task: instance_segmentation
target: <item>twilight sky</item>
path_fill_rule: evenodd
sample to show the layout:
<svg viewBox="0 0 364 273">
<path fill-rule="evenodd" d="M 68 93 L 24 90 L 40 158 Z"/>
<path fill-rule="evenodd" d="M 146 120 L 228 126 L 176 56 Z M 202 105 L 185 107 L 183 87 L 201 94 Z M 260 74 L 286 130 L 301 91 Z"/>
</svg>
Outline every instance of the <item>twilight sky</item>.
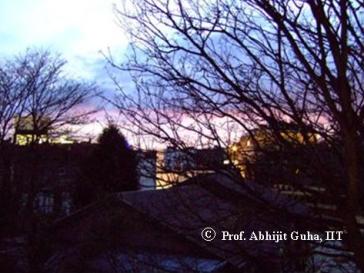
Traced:
<svg viewBox="0 0 364 273">
<path fill-rule="evenodd" d="M 27 48 L 32 47 L 49 50 L 55 53 L 60 53 L 68 62 L 64 69 L 72 77 L 96 82 L 104 91 L 114 88 L 104 68 L 105 61 L 100 51 L 106 52 L 109 48 L 119 61 L 122 57 L 128 44 L 128 40 L 122 29 L 118 25 L 113 10 L 113 4 L 120 4 L 122 0 L 0 0 L 0 59 L 11 58 L 15 55 L 24 53 Z M 99 121 L 82 128 L 83 133 L 89 135 L 97 135 L 105 124 L 103 124 L 104 111 L 100 111 L 95 118 Z M 118 74 L 119 78 L 126 85 L 130 82 L 127 76 Z"/>
<path fill-rule="evenodd" d="M 124 32 L 117 24 L 113 9 L 113 4 L 121 4 L 123 0 L 0 0 L 0 59 L 9 58 L 17 54 L 23 53 L 27 48 L 32 47 L 47 49 L 53 52 L 59 53 L 69 62 L 65 67 L 67 72 L 73 77 L 94 81 L 105 91 L 114 88 L 104 68 L 105 61 L 100 51 L 105 51 L 109 48 L 117 60 L 121 60 L 126 51 L 128 40 Z M 105 125 L 104 110 L 95 115 L 96 121 L 81 127 L 80 135 L 92 137 L 97 136 Z M 132 85 L 127 75 L 118 73 L 118 79 L 127 90 L 132 90 Z M 124 132 L 130 142 L 134 144 L 140 141 L 127 132 Z M 109 108 L 107 113 L 114 117 L 116 122 L 118 121 L 117 111 Z M 148 147 L 148 142 L 142 145 Z"/>
<path fill-rule="evenodd" d="M 0 58 L 11 56 L 25 51 L 26 47 L 39 47 L 60 53 L 68 60 L 67 70 L 74 76 L 92 80 L 100 80 L 105 75 L 102 70 L 103 68 L 103 58 L 99 52 L 101 50 L 107 50 L 109 46 L 113 52 L 123 52 L 127 45 L 127 39 L 120 28 L 117 24 L 112 9 L 113 3 L 117 3 L 121 0 L 0 0 Z"/>
</svg>

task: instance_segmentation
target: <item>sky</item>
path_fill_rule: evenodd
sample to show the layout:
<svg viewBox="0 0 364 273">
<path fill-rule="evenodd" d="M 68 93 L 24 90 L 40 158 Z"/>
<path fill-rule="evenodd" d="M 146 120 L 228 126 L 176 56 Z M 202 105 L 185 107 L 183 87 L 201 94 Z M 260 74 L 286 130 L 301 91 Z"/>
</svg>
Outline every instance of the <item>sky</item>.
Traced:
<svg viewBox="0 0 364 273">
<path fill-rule="evenodd" d="M 113 3 L 119 4 L 121 0 L 0 0 L 0 58 L 6 58 L 23 52 L 29 47 L 34 47 L 46 49 L 59 53 L 68 61 L 66 68 L 71 75 L 88 80 L 102 80 L 106 76 L 103 70 L 104 58 L 99 51 L 107 51 L 109 47 L 112 52 L 122 53 L 127 46 L 128 42 L 126 35 L 117 24 L 113 9 Z"/>
<path fill-rule="evenodd" d="M 68 62 L 65 67 L 66 72 L 74 78 L 93 81 L 111 97 L 114 87 L 104 68 L 106 61 L 100 51 L 106 52 L 110 50 L 119 62 L 126 53 L 128 42 L 127 36 L 117 22 L 113 9 L 114 4 L 121 5 L 123 0 L 0 0 L 0 59 L 11 58 L 15 55 L 24 53 L 27 48 L 37 48 L 46 49 L 56 53 L 60 53 Z M 94 117 L 95 121 L 82 128 L 81 135 L 95 138 L 106 125 L 104 111 L 101 111 Z M 119 74 L 118 78 L 125 88 L 132 92 L 132 84 L 126 75 Z M 118 114 L 116 109 L 107 108 L 108 113 L 118 122 Z M 124 132 L 131 142 L 135 142 L 128 133 Z M 92 106 L 94 105 L 87 105 L 86 108 Z"/>
<path fill-rule="evenodd" d="M 111 51 L 118 60 L 122 60 L 128 44 L 127 37 L 117 22 L 113 9 L 113 4 L 121 4 L 121 0 L 0 0 L 0 59 L 8 59 L 25 52 L 26 48 L 36 48 L 48 50 L 55 53 L 59 53 L 67 62 L 65 72 L 73 78 L 96 82 L 99 87 L 107 93 L 111 91 L 114 87 L 105 70 L 105 59 L 101 52 Z M 97 135 L 105 125 L 102 120 L 105 112 L 101 111 L 97 122 L 86 127 L 87 134 Z M 124 79 L 127 75 L 121 75 L 120 79 Z M 123 80 L 126 85 L 128 80 Z"/>
</svg>

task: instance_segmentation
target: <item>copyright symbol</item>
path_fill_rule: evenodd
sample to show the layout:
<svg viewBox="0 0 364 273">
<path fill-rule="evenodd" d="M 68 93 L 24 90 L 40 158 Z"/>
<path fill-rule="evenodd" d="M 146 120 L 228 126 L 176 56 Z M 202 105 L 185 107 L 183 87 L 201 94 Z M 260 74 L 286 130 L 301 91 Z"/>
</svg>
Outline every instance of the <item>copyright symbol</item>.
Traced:
<svg viewBox="0 0 364 273">
<path fill-rule="evenodd" d="M 214 240 L 215 236 L 216 238 L 216 233 L 214 229 L 210 227 L 208 227 L 204 228 L 201 232 L 201 236 L 203 240 L 204 239 L 206 241 L 210 241 Z"/>
</svg>

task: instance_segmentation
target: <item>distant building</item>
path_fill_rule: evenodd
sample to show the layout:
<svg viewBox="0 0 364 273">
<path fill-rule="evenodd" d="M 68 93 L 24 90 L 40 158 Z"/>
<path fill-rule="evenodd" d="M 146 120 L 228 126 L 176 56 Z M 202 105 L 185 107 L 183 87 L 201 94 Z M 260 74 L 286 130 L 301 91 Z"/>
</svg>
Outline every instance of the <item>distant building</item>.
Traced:
<svg viewBox="0 0 364 273">
<path fill-rule="evenodd" d="M 265 152 L 270 149 L 275 149 L 278 147 L 277 143 L 280 143 L 276 140 L 280 138 L 288 143 L 297 144 L 316 143 L 319 141 L 319 136 L 313 133 L 309 133 L 306 140 L 303 133 L 298 130 L 294 128 L 282 128 L 278 135 L 275 135 L 275 132 L 264 127 L 261 128 L 254 130 L 249 134 L 242 136 L 239 141 L 229 146 L 227 150 L 228 150 L 229 159 L 228 159 L 223 163 L 228 164 L 232 164 L 240 170 L 243 177 L 248 177 L 247 168 L 250 163 L 254 161 L 256 156 L 263 152 Z"/>
<path fill-rule="evenodd" d="M 80 166 L 82 162 L 92 149 L 92 144 L 83 143 L 81 144 L 63 145 L 47 144 L 41 144 L 32 148 L 28 146 L 14 146 L 14 155 L 12 163 L 12 180 L 17 190 L 21 195 L 22 206 L 26 207 L 29 202 L 33 202 L 32 207 L 41 214 L 46 215 L 67 215 L 71 212 L 73 205 L 71 195 L 79 178 Z M 35 154 L 33 149 L 37 149 Z"/>
<path fill-rule="evenodd" d="M 223 163 L 226 156 L 224 149 L 216 147 L 213 148 L 199 149 L 191 147 L 184 149 L 180 149 L 169 147 L 168 148 L 157 153 L 157 164 L 156 187 L 157 189 L 161 189 L 170 187 L 186 180 L 192 177 L 202 174 L 214 173 L 224 167 Z"/>
<path fill-rule="evenodd" d="M 43 119 L 35 124 L 33 118 L 29 116 L 30 117 L 15 117 L 15 125 L 14 140 L 17 145 L 26 145 L 36 141 L 39 143 L 43 143 L 48 142 L 48 128 L 47 124 L 49 124 L 49 119 Z"/>
<path fill-rule="evenodd" d="M 139 186 L 140 190 L 151 190 L 156 189 L 156 183 L 157 161 L 157 152 L 155 151 L 141 151 L 141 150 L 137 152 L 137 159 L 138 163 L 137 167 L 137 171 L 139 178 Z"/>
<path fill-rule="evenodd" d="M 15 120 L 14 143 L 22 146 L 30 144 L 36 142 L 39 144 L 45 143 L 62 144 L 71 144 L 75 142 L 68 136 L 63 134 L 55 136 L 50 134 L 49 130 L 50 118 L 45 118 L 35 123 L 32 117 L 16 117 Z"/>
<path fill-rule="evenodd" d="M 25 208 L 29 206 L 29 202 L 33 202 L 31 206 L 42 215 L 56 216 L 57 217 L 70 214 L 74 210 L 73 194 L 78 188 L 81 175 L 81 167 L 85 160 L 93 151 L 97 144 L 88 143 L 66 144 L 60 145 L 46 142 L 35 146 L 21 145 L 14 145 L 14 155 L 12 161 L 12 183 L 20 194 L 21 206 Z M 139 189 L 143 191 L 167 188 L 201 174 L 211 174 L 224 167 L 223 163 L 225 154 L 224 150 L 219 148 L 205 149 L 190 148 L 182 151 L 168 147 L 165 151 L 137 151 L 138 166 L 137 171 L 139 178 Z"/>
<path fill-rule="evenodd" d="M 170 187 L 197 175 L 202 174 L 212 173 L 224 167 L 223 163 L 225 156 L 225 150 L 218 148 L 206 149 L 188 148 L 184 150 L 169 147 L 161 151 L 155 151 L 151 150 L 143 151 L 141 150 L 137 152 L 138 156 L 138 169 L 140 189 L 142 190 L 161 189 Z"/>
</svg>

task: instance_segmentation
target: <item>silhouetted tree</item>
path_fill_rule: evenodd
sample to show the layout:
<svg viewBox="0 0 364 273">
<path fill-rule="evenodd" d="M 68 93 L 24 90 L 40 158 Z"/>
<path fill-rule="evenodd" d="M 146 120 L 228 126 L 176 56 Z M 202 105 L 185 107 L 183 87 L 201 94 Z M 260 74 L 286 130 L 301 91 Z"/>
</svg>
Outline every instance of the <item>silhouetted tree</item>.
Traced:
<svg viewBox="0 0 364 273">
<path fill-rule="evenodd" d="M 65 72 L 66 61 L 59 56 L 50 52 L 35 49 L 31 49 L 20 55 L 0 64 L 0 162 L 1 166 L 0 181 L 1 201 L 6 202 L 5 206 L 1 205 L 7 211 L 6 223 L 2 222 L 2 226 L 6 226 L 12 231 L 16 230 L 10 223 L 15 223 L 24 239 L 17 261 L 23 264 L 25 272 L 46 272 L 44 263 L 51 253 L 47 250 L 51 243 L 42 232 L 41 227 L 49 223 L 49 217 L 44 217 L 36 209 L 40 191 L 50 185 L 45 185 L 42 175 L 44 166 L 41 157 L 46 156 L 42 151 L 40 144 L 43 140 L 43 135 L 58 135 L 75 125 L 81 125 L 88 121 L 88 116 L 95 111 L 82 107 L 84 103 L 94 96 L 96 89 L 95 85 L 71 79 Z M 11 137 L 14 132 L 26 135 L 28 147 L 23 147 L 23 159 L 27 159 L 27 163 L 20 166 L 18 162 L 20 150 L 16 147 L 14 138 L 13 144 L 5 140 Z M 3 233 L 0 237 L 8 237 L 12 235 Z M 61 194 L 53 189 L 53 196 Z M 22 177 L 18 181 L 16 177 Z M 11 206 L 11 210 L 6 208 Z"/>
<path fill-rule="evenodd" d="M 11 176 L 11 168 L 13 153 L 13 144 L 11 146 L 10 135 L 15 126 L 15 117 L 22 115 L 24 111 L 26 101 L 29 95 L 27 91 L 26 85 L 23 84 L 22 77 L 17 71 L 22 69 L 25 67 L 25 63 L 18 63 L 13 60 L 8 60 L 0 63 L 0 227 L 0 238 L 3 230 L 14 230 L 13 226 L 10 222 L 11 217 L 15 221 L 14 217 L 12 217 L 15 214 L 17 205 L 17 199 L 14 193 L 14 185 L 12 185 Z"/>
<path fill-rule="evenodd" d="M 99 173 L 104 182 L 103 184 L 106 191 L 113 192 L 132 190 L 138 190 L 137 168 L 136 155 L 132 148 L 116 126 L 110 125 L 108 128 L 104 129 L 98 140 L 98 146 L 96 150 L 96 156 L 98 161 L 101 160 L 98 165 L 100 169 Z"/>
<path fill-rule="evenodd" d="M 331 202 L 338 226 L 348 231 L 344 246 L 354 253 L 351 259 L 364 272 L 364 238 L 359 220 L 363 215 L 360 205 L 360 190 L 364 181 L 359 169 L 363 162 L 363 156 L 360 152 L 364 137 L 363 40 L 363 2 L 342 0 L 324 1 L 299 1 L 291 0 L 279 1 L 257 0 L 238 1 L 154 0 L 131 0 L 116 10 L 120 22 L 132 38 L 132 49 L 127 61 L 120 65 L 111 58 L 109 63 L 123 71 L 129 71 L 135 83 L 136 93 L 121 91 L 120 99 L 114 102 L 128 121 L 130 130 L 140 135 L 149 135 L 162 142 L 181 149 L 190 145 L 215 144 L 225 147 L 231 145 L 231 131 L 248 134 L 254 139 L 254 129 L 264 126 L 269 128 L 272 136 L 279 145 L 289 147 L 292 142 L 281 136 L 280 123 L 290 121 L 302 135 L 302 144 L 310 144 L 310 134 L 315 134 L 330 147 L 341 166 L 333 171 L 326 163 L 325 156 L 317 146 L 306 146 L 306 152 L 310 153 L 315 163 L 311 165 L 318 176 L 315 181 L 338 181 L 323 185 L 323 190 L 331 193 Z M 307 169 L 307 161 L 301 160 L 299 170 Z M 331 225 L 322 221 L 323 228 L 329 229 Z M 236 178 L 237 183 L 244 182 L 243 178 Z M 315 198 L 318 204 L 320 200 L 319 193 Z M 321 220 L 325 215 L 315 215 Z M 264 153 L 264 147 L 257 148 Z M 336 182 L 341 184 L 339 191 Z"/>
<path fill-rule="evenodd" d="M 134 190 L 138 190 L 137 161 L 135 152 L 130 146 L 125 138 L 115 125 L 110 125 L 104 129 L 98 139 L 98 143 L 95 146 L 90 156 L 85 161 L 82 167 L 81 182 L 80 187 L 76 193 L 76 202 L 79 205 L 83 205 L 103 197 L 107 194 L 116 192 Z"/>
</svg>

